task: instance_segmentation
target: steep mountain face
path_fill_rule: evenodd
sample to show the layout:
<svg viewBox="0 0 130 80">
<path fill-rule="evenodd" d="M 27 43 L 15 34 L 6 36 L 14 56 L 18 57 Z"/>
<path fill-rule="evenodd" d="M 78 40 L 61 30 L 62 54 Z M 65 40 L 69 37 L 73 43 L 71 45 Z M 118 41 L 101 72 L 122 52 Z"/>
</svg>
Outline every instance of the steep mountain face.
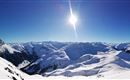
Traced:
<svg viewBox="0 0 130 80">
<path fill-rule="evenodd" d="M 64 51 L 54 51 L 56 52 L 49 53 L 45 55 L 43 55 L 38 59 L 27 67 L 26 66 L 26 70 L 25 68 L 24 71 L 30 74 L 38 73 L 39 74 L 43 73 L 47 71 L 51 71 L 57 69 L 57 68 L 61 68 L 66 67 L 69 63 L 69 58 Z"/>
<path fill-rule="evenodd" d="M 69 77 L 74 76 L 80 76 L 78 75 L 85 76 L 101 77 L 105 76 L 106 78 L 106 75 L 112 73 L 110 72 L 116 73 L 130 70 L 130 58 L 129 60 L 130 54 L 130 48 L 129 43 L 115 44 L 109 44 L 98 42 L 90 42 L 92 43 L 86 42 L 64 42 L 66 43 L 60 42 L 33 42 L 23 43 L 19 43 L 5 44 L 1 39 L 0 44 L 0 56 L 5 59 L 9 61 L 14 64 L 18 68 L 27 73 L 32 75 L 35 74 L 39 74 L 45 76 L 58 76 L 60 75 Z"/>
<path fill-rule="evenodd" d="M 5 44 L 4 41 L 1 40 L 0 45 L 1 45 L 0 48 L 0 57 L 1 57 L 11 62 L 16 66 L 17 66 L 25 60 L 27 60 L 31 62 L 32 61 L 36 60 L 37 58 L 37 56 L 35 54 L 29 55 L 28 52 L 27 52 L 24 50 L 20 51 L 13 48 L 8 44 Z"/>
</svg>

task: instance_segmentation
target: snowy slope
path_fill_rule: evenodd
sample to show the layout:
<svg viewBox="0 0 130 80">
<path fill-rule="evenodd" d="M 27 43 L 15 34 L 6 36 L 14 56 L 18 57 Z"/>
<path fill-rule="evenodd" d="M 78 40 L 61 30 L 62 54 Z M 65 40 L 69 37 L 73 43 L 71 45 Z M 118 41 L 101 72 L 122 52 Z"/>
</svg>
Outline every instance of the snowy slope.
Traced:
<svg viewBox="0 0 130 80">
<path fill-rule="evenodd" d="M 16 67 L 9 62 L 1 58 L 0 59 L 0 79 L 12 79 L 17 80 L 15 79 L 20 80 L 24 80 L 23 74 L 25 73 L 20 72 Z"/>
<path fill-rule="evenodd" d="M 128 62 L 121 58 L 121 56 L 117 56 L 121 54 L 121 51 L 111 51 L 109 52 L 96 55 L 93 55 L 93 58 L 92 55 L 89 55 L 89 59 L 87 55 L 86 58 L 85 62 L 80 61 L 80 63 L 77 63 L 70 65 L 67 67 L 63 69 L 58 69 L 54 71 L 46 73 L 47 76 L 57 76 L 61 75 L 69 77 L 76 76 L 86 76 L 92 78 L 118 78 L 118 76 L 122 78 L 130 78 L 129 76 L 130 74 L 125 74 L 125 76 L 123 75 L 122 74 L 125 73 L 130 73 L 130 62 Z M 99 61 L 95 60 L 97 59 L 101 59 Z M 128 77 L 125 77 L 126 75 Z M 120 74 L 117 73 L 122 73 Z M 130 58 L 130 55 L 129 56 Z"/>
<path fill-rule="evenodd" d="M 43 76 L 37 75 L 32 75 L 32 76 L 25 73 L 21 71 L 13 65 L 13 64 L 6 60 L 0 57 L 0 80 L 39 80 L 48 79 L 46 78 L 41 77 Z"/>
</svg>

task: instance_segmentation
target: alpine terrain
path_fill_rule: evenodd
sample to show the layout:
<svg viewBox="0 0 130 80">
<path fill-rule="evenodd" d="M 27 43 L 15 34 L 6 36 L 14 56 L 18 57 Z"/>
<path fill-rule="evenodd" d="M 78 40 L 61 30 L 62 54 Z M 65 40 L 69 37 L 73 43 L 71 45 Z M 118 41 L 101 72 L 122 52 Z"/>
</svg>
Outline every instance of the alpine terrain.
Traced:
<svg viewBox="0 0 130 80">
<path fill-rule="evenodd" d="M 130 78 L 130 43 L 126 43 L 114 44 L 110 43 L 94 42 L 53 42 L 49 41 L 39 42 L 16 43 L 4 43 L 4 41 L 0 40 L 0 79 L 25 80 L 23 79 L 39 79 L 53 77 L 57 77 L 61 76 L 70 78 L 75 77 L 96 78 L 104 78 L 108 79 L 110 78 L 121 79 L 126 79 Z"/>
</svg>

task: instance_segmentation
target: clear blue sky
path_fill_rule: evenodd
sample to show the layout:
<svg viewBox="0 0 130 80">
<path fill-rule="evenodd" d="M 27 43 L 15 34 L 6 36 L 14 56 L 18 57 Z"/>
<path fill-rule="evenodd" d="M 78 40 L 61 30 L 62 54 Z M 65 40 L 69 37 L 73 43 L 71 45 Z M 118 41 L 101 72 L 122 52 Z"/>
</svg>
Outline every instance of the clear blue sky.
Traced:
<svg viewBox="0 0 130 80">
<path fill-rule="evenodd" d="M 75 38 L 73 29 L 69 23 L 68 20 L 70 14 L 68 0 L 0 0 L 0 38 L 4 39 L 7 42 L 17 42 L 38 41 L 75 41 Z M 130 42 L 130 0 L 71 0 L 72 2 L 72 7 L 74 12 L 78 17 L 77 29 L 78 35 L 78 41 L 87 41 L 94 42 L 92 41 L 101 42 Z"/>
</svg>

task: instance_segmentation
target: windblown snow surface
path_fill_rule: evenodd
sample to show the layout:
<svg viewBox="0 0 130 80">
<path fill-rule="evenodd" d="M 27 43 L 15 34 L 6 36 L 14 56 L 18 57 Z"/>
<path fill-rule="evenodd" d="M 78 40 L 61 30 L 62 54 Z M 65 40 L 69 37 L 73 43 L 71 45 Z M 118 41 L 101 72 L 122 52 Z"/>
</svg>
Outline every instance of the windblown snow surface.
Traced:
<svg viewBox="0 0 130 80">
<path fill-rule="evenodd" d="M 86 42 L 63 42 L 30 42 L 26 43 L 16 43 L 8 44 L 9 48 L 7 53 L 6 54 L 16 55 L 12 53 L 14 52 L 12 51 L 17 52 L 17 56 L 13 56 L 10 60 L 9 58 L 2 55 L 2 58 L 0 58 L 0 68 L 0 79 L 4 78 L 16 80 L 12 78 L 14 77 L 18 80 L 23 79 L 21 80 L 32 79 L 61 79 L 61 78 L 66 80 L 67 79 L 94 79 L 130 79 L 130 45 L 129 43 L 115 44 L 110 44 L 98 42 L 90 42 L 92 43 Z M 17 58 L 19 59 L 24 58 L 23 59 L 16 63 L 18 64 L 12 65 L 16 62 L 13 62 L 12 58 L 16 58 L 20 56 L 18 54 L 22 55 L 21 54 L 33 57 L 35 59 L 33 59 L 29 57 L 23 56 L 21 58 Z M 2 46 L 6 44 L 1 45 L 1 52 L 3 51 L 3 47 Z M 9 60 L 10 61 L 12 62 L 10 64 Z M 8 61 L 4 60 L 7 59 Z M 11 74 L 10 72 L 11 69 Z"/>
</svg>

